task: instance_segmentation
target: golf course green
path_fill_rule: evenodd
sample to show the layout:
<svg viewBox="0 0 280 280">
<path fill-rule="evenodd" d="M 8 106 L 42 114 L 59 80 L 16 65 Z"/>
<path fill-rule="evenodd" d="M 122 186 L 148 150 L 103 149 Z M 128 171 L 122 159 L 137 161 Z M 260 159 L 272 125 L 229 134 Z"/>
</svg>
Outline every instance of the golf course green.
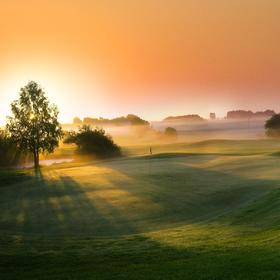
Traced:
<svg viewBox="0 0 280 280">
<path fill-rule="evenodd" d="M 210 140 L 205 142 L 172 144 L 153 147 L 154 155 L 147 155 L 147 147 L 124 147 L 128 156 L 111 160 L 63 163 L 40 168 L 40 175 L 35 176 L 32 169 L 0 170 L 0 279 L 207 279 L 280 279 L 280 142 L 276 140 L 250 140 L 242 141 Z"/>
</svg>

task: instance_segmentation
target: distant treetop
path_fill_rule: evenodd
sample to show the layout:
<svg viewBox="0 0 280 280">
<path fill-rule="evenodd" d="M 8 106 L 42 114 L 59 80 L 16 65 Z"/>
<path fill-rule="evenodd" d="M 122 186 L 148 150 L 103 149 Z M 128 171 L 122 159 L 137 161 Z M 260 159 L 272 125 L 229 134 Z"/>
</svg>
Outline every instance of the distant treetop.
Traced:
<svg viewBox="0 0 280 280">
<path fill-rule="evenodd" d="M 276 114 L 271 117 L 271 118 L 267 120 L 265 124 L 266 134 L 269 137 L 280 137 L 280 114 Z"/>
<path fill-rule="evenodd" d="M 196 114 L 190 114 L 190 115 L 174 116 L 170 116 L 164 119 L 164 121 L 180 121 L 195 122 L 199 122 L 204 121 L 204 119 L 198 115 Z"/>
<path fill-rule="evenodd" d="M 216 118 L 216 113 L 212 112 L 209 114 L 209 118 L 212 120 L 215 120 Z"/>
<path fill-rule="evenodd" d="M 271 110 L 260 111 L 256 112 L 241 110 L 233 110 L 235 111 L 231 111 L 227 112 L 227 114 L 226 118 L 229 119 L 241 119 L 258 118 L 264 118 L 266 119 L 271 117 L 276 114 L 275 111 Z"/>
<path fill-rule="evenodd" d="M 74 118 L 73 123 L 75 125 L 81 125 L 100 126 L 112 126 L 135 125 L 145 125 L 143 126 L 150 125 L 148 121 L 142 119 L 136 115 L 132 114 L 129 114 L 125 117 L 123 116 L 111 119 L 101 118 L 97 118 L 85 117 L 82 122 L 82 120 L 81 120 L 77 117 Z"/>
<path fill-rule="evenodd" d="M 177 138 L 178 134 L 176 129 L 172 127 L 167 127 L 166 129 L 165 127 L 164 135 L 170 138 Z"/>
</svg>

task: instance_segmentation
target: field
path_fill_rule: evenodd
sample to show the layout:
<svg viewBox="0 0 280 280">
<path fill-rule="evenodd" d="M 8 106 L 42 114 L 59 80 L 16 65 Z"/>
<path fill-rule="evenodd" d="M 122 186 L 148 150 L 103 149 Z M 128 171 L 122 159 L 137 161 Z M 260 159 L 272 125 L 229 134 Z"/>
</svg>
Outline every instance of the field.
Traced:
<svg viewBox="0 0 280 280">
<path fill-rule="evenodd" d="M 182 143 L 153 146 L 154 155 L 147 155 L 148 147 L 138 146 L 125 148 L 127 156 L 119 159 L 99 161 L 64 163 L 41 168 L 41 174 L 35 177 L 31 169 L 19 170 L 0 170 L 0 279 L 196 279 L 280 279 L 280 145 L 280 141 L 272 140 L 250 140 L 242 141 L 210 140 L 196 143 Z"/>
</svg>

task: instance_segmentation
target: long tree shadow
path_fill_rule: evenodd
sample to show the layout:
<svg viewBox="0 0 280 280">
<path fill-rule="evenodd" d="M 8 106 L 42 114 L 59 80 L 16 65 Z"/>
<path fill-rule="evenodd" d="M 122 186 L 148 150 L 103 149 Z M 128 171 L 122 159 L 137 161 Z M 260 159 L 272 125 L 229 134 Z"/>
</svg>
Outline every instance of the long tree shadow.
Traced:
<svg viewBox="0 0 280 280">
<path fill-rule="evenodd" d="M 43 171 L 40 180 L 36 179 L 21 187 L 15 186 L 9 191 L 8 187 L 1 190 L 1 201 L 12 201 L 7 204 L 0 204 L 1 215 L 0 230 L 8 229 L 9 238 L 0 239 L 1 255 L 0 269 L 4 279 L 16 279 L 31 278 L 50 279 L 55 271 L 72 279 L 91 279 L 95 277 L 102 279 L 122 279 L 126 278 L 143 279 L 277 279 L 279 260 L 278 256 L 279 242 L 274 235 L 266 241 L 266 235 L 256 235 L 266 228 L 256 230 L 237 227 L 236 233 L 233 224 L 227 224 L 229 231 L 233 231 L 232 235 L 223 230 L 223 220 L 216 218 L 222 215 L 227 216 L 234 213 L 250 215 L 244 209 L 260 200 L 268 204 L 273 202 L 274 212 L 280 209 L 279 192 L 275 193 L 279 184 L 279 180 L 250 179 L 231 174 L 187 166 L 181 161 L 168 163 L 168 168 L 160 159 L 153 162 L 153 172 L 149 173 L 146 168 L 147 163 L 144 159 L 143 164 L 129 162 L 105 164 L 111 171 L 104 174 L 106 180 L 96 180 L 89 167 L 88 181 L 79 182 L 79 177 L 65 175 L 62 171 L 53 169 L 46 177 Z M 173 233 L 150 233 L 151 230 L 171 228 L 174 223 L 192 226 L 199 222 L 204 226 L 203 230 L 192 231 L 184 228 L 175 228 Z M 261 217 L 267 217 L 270 213 L 271 207 L 266 208 L 261 204 L 265 211 Z M 12 272 L 15 265 L 18 269 L 16 278 Z M 34 255 L 38 257 L 29 259 L 25 255 Z M 46 275 L 41 275 L 42 269 L 47 270 Z M 214 221 L 214 227 L 208 220 Z M 254 240 L 260 240 L 260 246 Z M 239 224 L 238 218 L 234 223 Z"/>
<path fill-rule="evenodd" d="M 128 222 L 120 214 L 117 208 L 112 207 L 104 198 L 100 197 L 96 200 L 95 195 L 99 190 L 87 190 L 70 176 L 60 176 L 55 179 L 47 179 L 42 175 L 40 180 L 43 193 L 40 197 L 39 207 L 40 215 L 34 215 L 30 221 L 33 225 L 24 223 L 26 231 L 32 226 L 36 233 L 37 229 L 39 234 L 71 236 L 75 235 L 101 236 L 106 235 L 114 235 L 123 234 L 124 231 L 133 232 Z M 102 204 L 102 208 L 97 206 Z M 89 194 L 94 198 L 90 198 Z M 33 207 L 30 207 L 31 212 Z"/>
<path fill-rule="evenodd" d="M 15 235 L 28 236 L 32 235 L 47 236 L 73 236 L 86 235 L 91 236 L 116 235 L 134 232 L 130 225 L 123 216 L 119 213 L 118 208 L 113 207 L 103 196 L 94 197 L 101 190 L 95 189 L 87 190 L 70 176 L 60 176 L 59 172 L 52 171 L 50 176 L 46 177 L 42 171 L 31 179 L 29 179 L 28 184 L 18 189 L 12 188 L 12 190 L 7 188 L 1 194 L 3 203 L 1 208 L 0 229 L 1 233 L 11 233 Z"/>
<path fill-rule="evenodd" d="M 53 169 L 47 176 L 42 171 L 40 177 L 14 192 L 2 192 L 2 201 L 6 202 L 0 206 L 1 213 L 0 226 L 1 231 L 26 236 L 30 235 L 53 236 L 118 236 L 128 234 L 142 233 L 165 228 L 169 228 L 175 225 L 184 225 L 207 221 L 236 212 L 237 214 L 254 201 L 276 188 L 280 183 L 276 180 L 270 180 L 250 179 L 230 174 L 183 165 L 181 161 L 169 162 L 168 166 L 160 160 L 154 160 L 152 173 L 148 173 L 146 167 L 148 158 L 141 164 L 129 160 L 129 164 L 125 161 L 106 164 L 102 162 L 101 166 L 107 166 L 108 172 L 100 175 L 104 180 L 98 180 L 88 167 L 87 180 L 80 182 L 79 178 L 66 175 L 60 170 Z"/>
</svg>

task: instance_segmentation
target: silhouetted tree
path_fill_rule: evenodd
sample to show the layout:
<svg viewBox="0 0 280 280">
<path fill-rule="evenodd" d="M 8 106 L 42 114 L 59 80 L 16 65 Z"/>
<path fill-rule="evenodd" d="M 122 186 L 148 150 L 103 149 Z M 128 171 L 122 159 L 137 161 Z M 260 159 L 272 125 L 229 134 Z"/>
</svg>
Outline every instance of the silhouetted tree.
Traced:
<svg viewBox="0 0 280 280">
<path fill-rule="evenodd" d="M 204 119 L 198 115 L 196 114 L 191 114 L 189 115 L 174 116 L 170 116 L 164 119 L 163 121 L 170 122 L 170 121 L 191 122 L 202 122 L 206 120 Z"/>
<path fill-rule="evenodd" d="M 149 126 L 149 122 L 145 120 L 142 119 L 136 115 L 132 114 L 129 114 L 125 117 L 123 116 L 111 119 L 101 118 L 103 117 L 97 118 L 86 117 L 83 119 L 83 123 L 84 125 L 97 126 L 112 126 L 112 125 L 116 126 L 120 126 L 124 125 L 124 126 L 128 125 L 135 126 Z"/>
<path fill-rule="evenodd" d="M 108 157 L 121 156 L 121 150 L 119 146 L 115 144 L 110 136 L 106 134 L 104 130 L 99 128 L 93 129 L 89 125 L 85 125 L 76 132 L 73 131 L 69 133 L 64 142 L 65 143 L 73 143 L 77 145 L 77 153 L 84 155 L 93 155 L 99 158 L 104 158 Z"/>
<path fill-rule="evenodd" d="M 145 120 L 144 120 L 137 116 L 133 114 L 129 114 L 126 116 L 126 120 L 130 122 L 131 125 L 139 125 L 148 126 L 149 124 L 149 122 Z"/>
<path fill-rule="evenodd" d="M 50 104 L 44 92 L 36 82 L 30 81 L 25 87 L 21 88 L 19 99 L 12 102 L 11 106 L 12 116 L 8 117 L 7 130 L 10 134 L 10 136 L 13 141 L 21 150 L 29 152 L 33 154 L 35 170 L 39 168 L 39 154 L 46 152 L 50 153 L 53 152 L 54 148 L 58 146 L 59 140 L 62 135 L 62 130 L 57 118 L 58 116 L 58 110 L 56 106 Z"/>
<path fill-rule="evenodd" d="M 233 111 L 229 111 L 228 110 L 226 119 L 244 119 L 261 118 L 259 119 L 265 118 L 265 119 L 270 117 L 274 115 L 276 113 L 272 110 L 268 110 L 256 112 L 241 110 L 237 110 Z"/>
<path fill-rule="evenodd" d="M 211 120 L 215 120 L 216 118 L 216 113 L 212 112 L 211 112 L 209 116 L 209 117 Z"/>
<path fill-rule="evenodd" d="M 280 137 L 280 114 L 274 114 L 270 119 L 266 121 L 265 126 L 266 131 L 266 135 L 270 137 Z"/>
<path fill-rule="evenodd" d="M 165 133 L 165 136 L 172 138 L 176 138 L 177 136 L 177 130 L 175 128 L 171 127 L 167 127 L 165 130 L 164 135 Z"/>
</svg>

